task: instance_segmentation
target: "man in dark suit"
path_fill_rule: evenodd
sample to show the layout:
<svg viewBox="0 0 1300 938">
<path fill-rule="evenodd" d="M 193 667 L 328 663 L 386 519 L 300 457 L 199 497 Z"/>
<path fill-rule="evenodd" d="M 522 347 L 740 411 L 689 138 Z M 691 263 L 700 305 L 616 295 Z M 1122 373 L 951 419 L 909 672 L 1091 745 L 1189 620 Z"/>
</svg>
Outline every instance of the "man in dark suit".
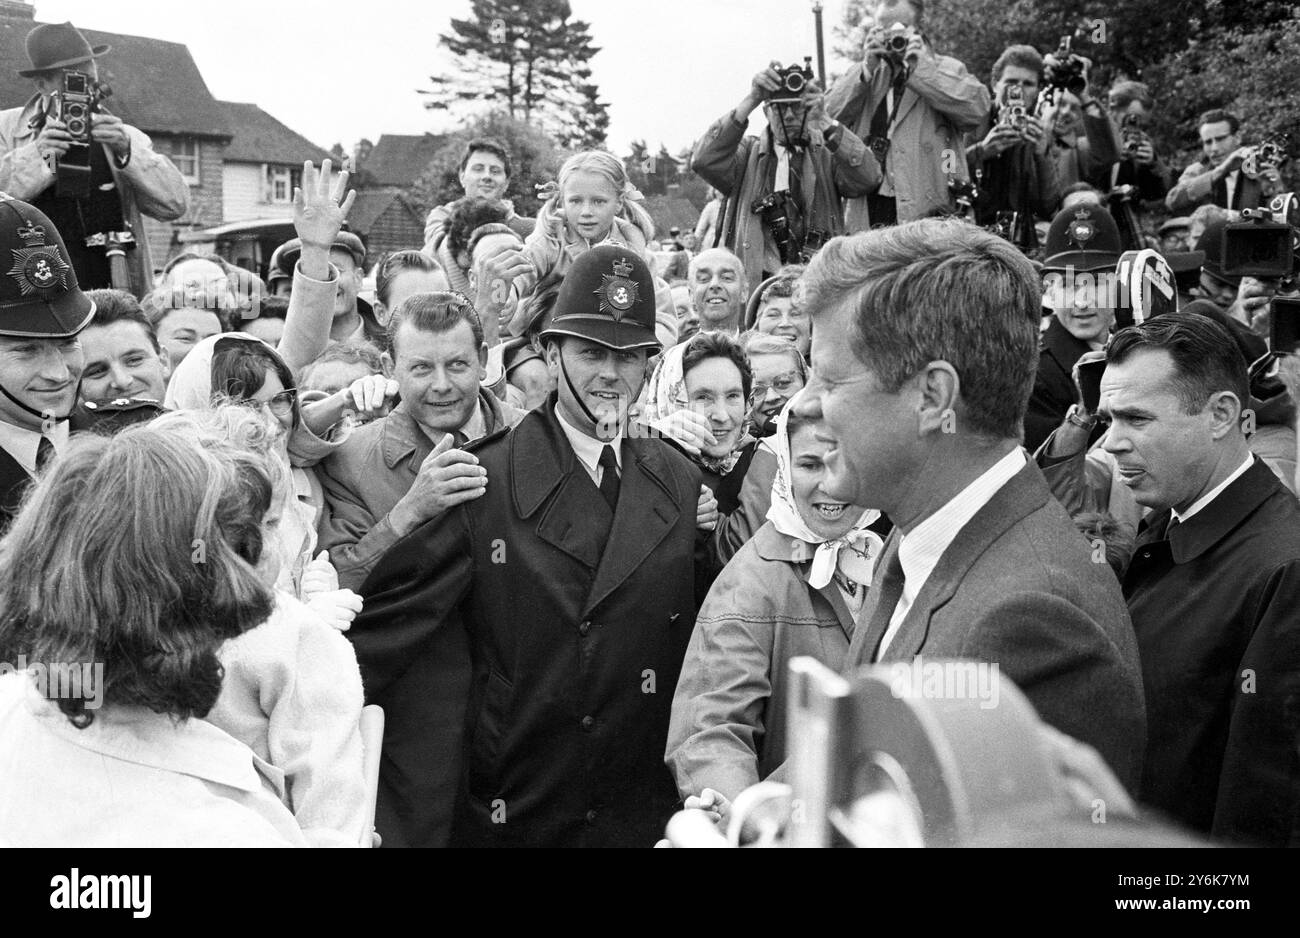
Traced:
<svg viewBox="0 0 1300 938">
<path fill-rule="evenodd" d="M 817 435 L 830 443 L 823 486 L 832 498 L 884 511 L 896 525 L 878 565 L 848 652 L 846 666 L 927 658 L 964 658 L 994 664 L 1022 690 L 1046 722 L 1096 748 L 1123 783 L 1138 779 L 1145 725 L 1136 642 L 1115 577 L 1104 563 L 1093 563 L 1086 544 L 1018 444 L 1032 377 L 1041 291 L 1031 264 L 1007 242 L 958 220 L 927 220 L 832 241 L 808 267 L 804 304 L 814 311 L 812 380 L 797 406 L 805 418 L 824 422 Z"/>
<path fill-rule="evenodd" d="M 1040 335 L 1037 369 L 1025 419 L 1024 446 L 1033 454 L 1060 423 L 1077 397 L 1071 369 L 1087 351 L 1101 349 L 1108 338 L 1115 314 L 1114 272 L 1120 255 L 1120 239 L 1117 225 L 1107 210 L 1089 204 L 1061 210 L 1054 218 L 1047 237 L 1047 258 L 1043 265 L 1044 304 L 1053 310 L 1048 326 Z"/>
<path fill-rule="evenodd" d="M 70 417 L 75 406 L 85 359 L 77 335 L 93 318 L 95 305 L 79 288 L 76 275 L 59 232 L 43 213 L 30 205 L 0 194 L 0 256 L 14 263 L 0 278 L 0 530 L 8 526 L 33 476 L 68 442 Z"/>
<path fill-rule="evenodd" d="M 1118 333 L 1109 346 L 1099 409 L 1112 420 L 1104 448 L 1115 458 L 1120 479 L 1151 512 L 1144 522 L 1123 585 L 1139 644 L 1150 727 L 1139 799 L 1199 831 L 1230 841 L 1273 846 L 1300 846 L 1300 505 L 1267 466 L 1251 453 L 1243 427 L 1243 404 L 1250 399 L 1246 363 L 1225 327 L 1206 317 L 1182 313 L 1164 315 Z"/>
<path fill-rule="evenodd" d="M 432 743 L 464 729 L 463 762 L 451 843 L 459 845 L 654 845 L 675 805 L 677 793 L 663 760 L 671 700 L 694 621 L 694 556 L 701 477 L 694 465 L 661 440 L 627 436 L 625 414 L 641 388 L 647 351 L 656 350 L 654 280 L 639 254 L 606 244 L 583 253 L 562 283 L 552 324 L 540 334 L 559 390 L 517 425 L 469 447 L 488 478 L 485 494 L 455 507 L 394 544 L 362 586 L 367 605 L 350 630 L 370 700 L 385 706 L 388 718 L 380 785 L 397 807 L 406 843 L 435 831 L 453 805 L 421 798 L 451 770 Z M 429 691 L 441 682 L 464 681 L 472 669 L 467 705 L 428 707 Z"/>
</svg>

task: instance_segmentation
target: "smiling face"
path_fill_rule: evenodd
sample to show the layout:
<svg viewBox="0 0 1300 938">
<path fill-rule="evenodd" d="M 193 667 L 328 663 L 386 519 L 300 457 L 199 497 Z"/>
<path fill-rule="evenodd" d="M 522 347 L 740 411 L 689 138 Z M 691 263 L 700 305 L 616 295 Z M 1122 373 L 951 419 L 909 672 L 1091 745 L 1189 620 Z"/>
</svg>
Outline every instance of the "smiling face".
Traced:
<svg viewBox="0 0 1300 938">
<path fill-rule="evenodd" d="M 915 483 L 921 460 L 918 419 L 921 395 L 911 380 L 894 393 L 884 391 L 872 370 L 855 355 L 849 337 L 854 308 L 852 298 L 816 314 L 812 345 L 811 376 L 806 389 L 794 406 L 801 418 L 817 423 L 816 437 L 828 446 L 823 456 L 827 472 L 822 487 L 830 498 L 866 508 L 878 508 L 887 513 L 904 499 L 906 487 Z"/>
<path fill-rule="evenodd" d="M 1157 510 L 1169 507 L 1185 509 L 1201 494 L 1214 469 L 1216 449 L 1212 425 L 1215 419 L 1212 407 L 1206 406 L 1197 414 L 1188 414 L 1177 392 L 1175 363 L 1169 353 L 1161 349 L 1136 351 L 1121 362 L 1108 364 L 1102 380 L 1099 412 L 1112 420 L 1104 445 L 1107 452 L 1115 456 L 1119 478 L 1139 504 Z"/>
<path fill-rule="evenodd" d="M 782 336 L 792 340 L 801 355 L 807 356 L 810 346 L 810 320 L 806 311 L 796 305 L 793 297 L 770 297 L 760 306 L 755 327 L 762 333 Z"/>
<path fill-rule="evenodd" d="M 829 540 L 842 536 L 850 530 L 861 515 L 844 502 L 834 499 L 824 490 L 823 483 L 826 477 L 825 456 L 831 444 L 817 438 L 815 425 L 799 424 L 790 436 L 791 490 L 800 516 L 814 533 Z"/>
<path fill-rule="evenodd" d="M 743 278 L 743 269 L 738 258 L 724 249 L 712 249 L 699 254 L 692 265 L 691 282 L 692 301 L 700 320 L 700 329 L 708 331 L 733 331 L 739 327 L 745 303 Z"/>
<path fill-rule="evenodd" d="M 401 323 L 394 337 L 393 377 L 398 382 L 402 401 L 401 406 L 432 439 L 436 440 L 463 427 L 468 422 L 477 406 L 480 384 L 485 375 L 486 349 L 476 345 L 472 329 L 467 322 L 459 321 L 449 331 L 437 332 L 423 330 L 408 322 Z"/>
<path fill-rule="evenodd" d="M 470 153 L 465 166 L 460 172 L 458 177 L 465 194 L 469 196 L 480 196 L 491 199 L 503 198 L 509 178 L 506 174 L 505 165 L 499 156 L 488 151 L 477 150 Z"/>
<path fill-rule="evenodd" d="M 101 401 L 127 397 L 138 397 L 161 401 L 164 396 L 169 369 L 165 351 L 155 352 L 145 328 L 137 322 L 121 320 L 103 326 L 92 326 L 85 329 L 80 335 L 85 364 L 81 379 L 80 398 L 84 401 Z"/>
<path fill-rule="evenodd" d="M 197 343 L 222 331 L 221 322 L 216 313 L 209 310 L 181 308 L 168 311 L 156 325 L 159 343 L 166 352 L 172 368 L 176 369 Z"/>
<path fill-rule="evenodd" d="M 804 387 L 804 381 L 791 355 L 777 354 L 749 354 L 749 361 L 753 374 L 752 404 L 759 406 L 762 417 L 766 420 L 776 416 L 788 400 Z"/>
<path fill-rule="evenodd" d="M 1067 332 L 1080 341 L 1095 344 L 1104 343 L 1114 322 L 1115 311 L 1112 305 L 1115 285 L 1113 275 L 1109 271 L 1085 272 L 1049 272 L 1044 275 L 1044 305 L 1050 308 Z"/>
<path fill-rule="evenodd" d="M 546 360 L 552 379 L 557 382 L 558 404 L 564 417 L 572 426 L 593 437 L 604 440 L 613 439 L 625 422 L 627 411 L 639 393 L 645 373 L 646 349 L 616 350 L 578 337 L 565 337 L 560 340 L 549 342 L 546 349 Z M 578 401 L 596 418 L 596 423 L 587 417 Z M 568 377 L 567 382 L 561 375 L 561 358 Z"/>
<path fill-rule="evenodd" d="M 78 338 L 49 339 L 0 336 L 0 386 L 26 406 L 47 417 L 57 418 L 66 417 L 75 405 L 78 384 L 84 367 L 83 352 Z M 42 418 L 22 410 L 5 396 L 0 395 L 0 419 L 13 425 L 40 431 L 42 427 Z"/>
<path fill-rule="evenodd" d="M 677 345 L 683 343 L 699 332 L 700 320 L 691 300 L 691 290 L 687 285 L 673 287 L 670 291 L 677 319 L 678 329 Z"/>
<path fill-rule="evenodd" d="M 351 314 L 357 307 L 357 300 L 361 285 L 363 274 L 351 252 L 333 248 L 330 252 L 330 263 L 339 269 L 339 278 L 336 290 L 333 314 L 335 318 Z"/>
<path fill-rule="evenodd" d="M 742 373 L 730 359 L 715 357 L 700 361 L 686 373 L 684 380 L 689 409 L 706 418 L 716 441 L 714 445 L 703 447 L 704 454 L 714 458 L 723 458 L 733 451 L 742 432 L 746 401 Z"/>
<path fill-rule="evenodd" d="M 565 181 L 563 188 L 562 208 L 568 229 L 588 241 L 594 243 L 605 239 L 609 234 L 622 203 L 612 183 L 601 174 L 579 170 L 571 173 Z"/>
</svg>

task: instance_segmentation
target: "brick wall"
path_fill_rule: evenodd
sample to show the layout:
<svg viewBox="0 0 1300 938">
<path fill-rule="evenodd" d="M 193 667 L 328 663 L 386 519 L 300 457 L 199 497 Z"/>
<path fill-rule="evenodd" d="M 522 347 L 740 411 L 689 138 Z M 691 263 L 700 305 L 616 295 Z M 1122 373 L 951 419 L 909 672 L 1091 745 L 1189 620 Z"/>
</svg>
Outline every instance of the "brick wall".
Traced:
<svg viewBox="0 0 1300 938">
<path fill-rule="evenodd" d="M 161 222 L 145 216 L 144 225 L 155 268 L 161 268 L 170 257 L 190 248 L 176 241 L 175 233 L 220 225 L 223 220 L 223 154 L 226 146 L 224 142 L 205 139 L 200 144 L 200 185 L 190 187 L 190 208 L 181 218 L 171 222 Z M 151 134 L 156 151 L 169 155 L 172 151 L 172 137 L 164 134 Z"/>
</svg>

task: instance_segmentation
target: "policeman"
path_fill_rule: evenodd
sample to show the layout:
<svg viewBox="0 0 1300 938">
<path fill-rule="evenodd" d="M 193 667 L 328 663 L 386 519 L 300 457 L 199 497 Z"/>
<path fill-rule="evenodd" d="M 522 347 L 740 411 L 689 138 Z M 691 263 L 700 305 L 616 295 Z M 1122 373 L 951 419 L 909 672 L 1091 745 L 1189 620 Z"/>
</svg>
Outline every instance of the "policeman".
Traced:
<svg viewBox="0 0 1300 938">
<path fill-rule="evenodd" d="M 0 193 L 0 528 L 8 526 L 28 484 L 45 463 L 68 444 L 69 423 L 76 401 L 84 360 L 78 336 L 94 316 L 95 304 L 82 292 L 61 235 L 46 215 L 29 204 Z"/>
<path fill-rule="evenodd" d="M 1118 294 L 1114 275 L 1121 251 L 1118 227 L 1107 209 L 1096 205 L 1084 204 L 1060 210 L 1052 221 L 1046 241 L 1046 259 L 1043 265 L 1044 304 L 1053 314 L 1040 338 L 1040 358 L 1025 420 L 1025 445 L 1031 453 L 1061 424 L 1077 395 L 1071 372 L 1075 363 L 1085 352 L 1105 346 L 1113 325 Z"/>
<path fill-rule="evenodd" d="M 654 280 L 641 256 L 620 246 L 600 245 L 580 255 L 560 286 L 553 322 L 539 334 L 557 390 L 512 430 L 499 432 L 468 448 L 478 461 L 465 472 L 487 475 L 485 492 L 406 536 L 383 557 L 361 589 L 367 605 L 350 630 L 370 700 L 385 706 L 387 721 L 377 826 L 386 843 L 431 844 L 449 842 L 460 845 L 654 845 L 677 800 L 664 761 L 670 704 L 696 611 L 693 556 L 701 481 L 698 469 L 663 440 L 628 434 L 627 409 L 640 393 L 647 355 L 656 352 Z M 449 706 L 445 690 L 452 685 L 465 695 Z"/>
</svg>

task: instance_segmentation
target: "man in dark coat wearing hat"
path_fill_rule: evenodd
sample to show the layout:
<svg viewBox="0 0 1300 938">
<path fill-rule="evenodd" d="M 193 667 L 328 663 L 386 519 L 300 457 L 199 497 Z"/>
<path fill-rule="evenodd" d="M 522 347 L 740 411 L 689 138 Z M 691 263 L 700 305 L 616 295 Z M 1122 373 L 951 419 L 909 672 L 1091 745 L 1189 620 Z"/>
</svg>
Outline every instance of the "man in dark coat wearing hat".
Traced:
<svg viewBox="0 0 1300 938">
<path fill-rule="evenodd" d="M 45 215 L 28 204 L 0 194 L 0 472 L 0 529 L 8 527 L 33 476 L 68 443 L 70 418 L 75 406 L 84 360 L 77 334 L 91 321 L 96 307 L 81 290 L 60 233 Z"/>
<path fill-rule="evenodd" d="M 350 630 L 370 701 L 386 707 L 379 830 L 387 843 L 436 843 L 454 807 L 421 796 L 448 772 L 463 772 L 450 842 L 459 846 L 652 846 L 677 803 L 663 760 L 671 700 L 694 619 L 694 555 L 701 476 L 688 460 L 659 439 L 628 435 L 627 410 L 642 386 L 646 356 L 657 350 L 653 278 L 641 256 L 622 247 L 602 244 L 581 255 L 562 283 L 552 323 L 540 335 L 559 390 L 517 425 L 470 447 L 488 481 L 485 492 L 403 538 L 384 556 L 361 588 L 367 605 Z M 429 710 L 426 689 L 469 670 L 468 708 Z M 462 766 L 431 758 L 463 730 Z"/>
<path fill-rule="evenodd" d="M 0 191 L 32 203 L 49 217 L 62 234 L 82 288 L 121 288 L 140 296 L 152 288 L 152 265 L 140 213 L 168 222 L 182 216 L 189 206 L 189 189 L 178 169 L 166 157 L 154 151 L 149 138 L 98 103 L 91 117 L 90 144 L 84 155 L 89 164 L 83 195 L 60 191 L 64 184 L 56 170 L 59 161 L 74 162 L 69 153 L 75 142 L 60 102 L 66 72 L 78 72 L 88 77 L 91 93 L 99 93 L 97 59 L 111 50 L 108 45 L 92 46 L 71 23 L 38 25 L 25 38 L 30 67 L 17 73 L 34 81 L 37 92 L 24 106 L 0 112 Z M 114 282 L 106 247 L 115 242 L 122 245 L 127 263 L 127 281 Z"/>
<path fill-rule="evenodd" d="M 1034 386 L 1025 419 L 1025 447 L 1033 453 L 1061 423 L 1077 395 L 1072 376 L 1073 366 L 1085 352 L 1104 347 L 1114 322 L 1117 293 L 1113 278 L 1120 253 L 1120 240 L 1117 226 L 1107 209 L 1088 204 L 1061 210 L 1054 218 L 1046 242 L 1047 257 L 1043 265 L 1044 305 L 1054 313 L 1040 337 L 1040 351 Z"/>
</svg>

